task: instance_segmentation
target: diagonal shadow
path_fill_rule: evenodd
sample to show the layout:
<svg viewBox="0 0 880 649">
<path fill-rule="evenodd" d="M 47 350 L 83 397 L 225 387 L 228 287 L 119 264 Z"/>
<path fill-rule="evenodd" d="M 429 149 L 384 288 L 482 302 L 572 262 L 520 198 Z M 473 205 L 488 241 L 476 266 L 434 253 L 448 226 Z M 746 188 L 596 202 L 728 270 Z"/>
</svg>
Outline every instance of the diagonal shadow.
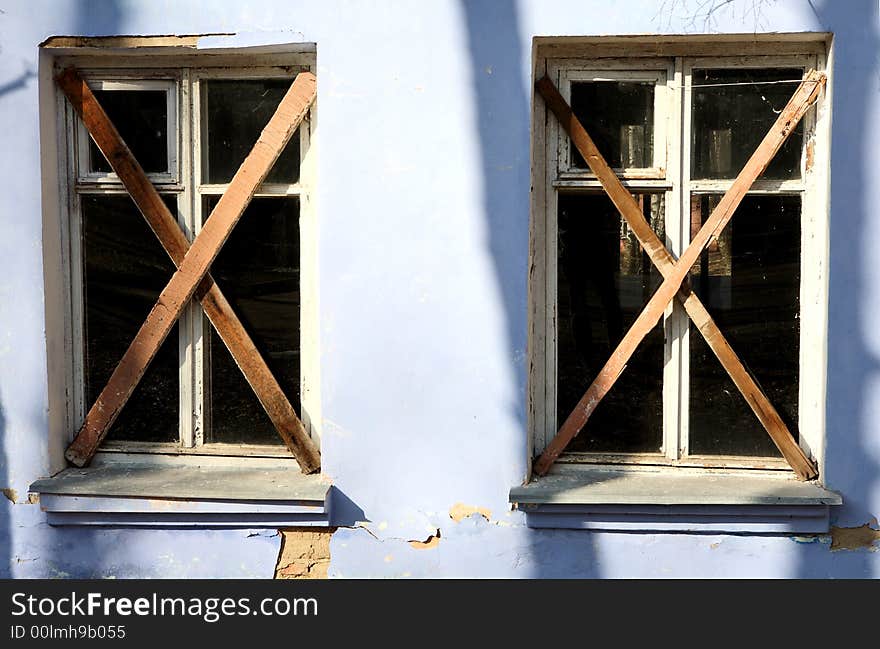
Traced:
<svg viewBox="0 0 880 649">
<path fill-rule="evenodd" d="M 516 397 L 510 405 L 511 416 L 521 432 L 521 452 L 524 459 L 527 452 L 526 409 L 526 368 L 524 363 L 527 334 L 527 303 L 529 216 L 530 91 L 525 88 L 524 66 L 528 64 L 530 53 L 521 42 L 517 4 L 512 0 L 460 0 L 466 27 L 481 160 L 484 216 L 489 238 L 488 244 L 505 313 L 511 376 Z M 531 577 L 561 577 L 555 561 L 563 545 L 578 556 L 577 568 L 567 571 L 565 577 L 594 577 L 596 573 L 591 533 L 561 534 L 554 530 L 542 531 L 527 528 L 526 533 L 532 559 Z"/>
<path fill-rule="evenodd" d="M 844 505 L 831 515 L 838 526 L 862 526 L 880 513 L 872 510 L 871 494 L 876 491 L 880 468 L 866 442 L 878 433 L 872 414 L 877 397 L 874 388 L 880 378 L 880 360 L 865 337 L 866 323 L 872 314 L 865 304 L 876 278 L 866 275 L 866 269 L 872 267 L 864 241 L 873 207 L 868 205 L 868 194 L 875 178 L 868 175 L 866 165 L 875 151 L 866 149 L 872 143 L 864 137 L 876 115 L 871 112 L 872 99 L 876 99 L 880 40 L 877 2 L 870 0 L 857 3 L 845 3 L 823 0 L 810 3 L 821 28 L 834 32 L 836 66 L 831 72 L 834 87 L 831 162 L 831 223 L 826 432 L 826 484 L 843 494 Z M 797 577 L 871 577 L 871 560 L 867 550 L 831 554 L 824 543 L 799 544 Z"/>
</svg>

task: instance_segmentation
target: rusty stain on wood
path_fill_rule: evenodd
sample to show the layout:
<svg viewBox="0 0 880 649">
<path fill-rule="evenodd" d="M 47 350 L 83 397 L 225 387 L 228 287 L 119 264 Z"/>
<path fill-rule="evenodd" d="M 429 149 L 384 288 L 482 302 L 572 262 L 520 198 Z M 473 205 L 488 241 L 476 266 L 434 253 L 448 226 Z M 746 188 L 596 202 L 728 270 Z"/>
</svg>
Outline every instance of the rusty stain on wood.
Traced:
<svg viewBox="0 0 880 649">
<path fill-rule="evenodd" d="M 815 157 L 815 142 L 812 138 L 807 143 L 806 147 L 805 164 L 805 172 L 810 172 L 813 168 Z"/>
<path fill-rule="evenodd" d="M 188 301 L 194 296 L 201 301 L 210 320 L 235 359 L 285 443 L 297 459 L 303 473 L 312 473 L 320 469 L 320 454 L 271 372 L 225 298 L 207 271 L 259 185 L 306 114 L 315 96 L 316 77 L 307 71 L 299 74 L 251 152 L 241 166 L 195 241 L 190 245 L 158 194 L 85 83 L 72 67 L 60 74 L 57 80 L 168 253 L 178 268 L 87 416 L 80 431 L 65 453 L 67 459 L 80 467 L 88 463 Z"/>
<path fill-rule="evenodd" d="M 818 475 L 815 464 L 804 454 L 773 407 L 742 364 L 686 281 L 688 273 L 709 241 L 718 236 L 755 180 L 761 175 L 809 107 L 814 103 L 825 82 L 825 74 L 810 70 L 765 137 L 683 254 L 677 263 L 645 220 L 634 199 L 607 164 L 583 127 L 549 78 L 545 76 L 535 86 L 567 132 L 615 205 L 630 225 L 646 252 L 663 276 L 664 280 L 537 462 L 534 470 L 540 475 L 545 475 L 558 457 L 583 427 L 598 404 L 616 382 L 636 348 L 661 317 L 668 303 L 676 295 L 759 419 L 786 460 L 801 479 L 812 479 Z"/>
</svg>

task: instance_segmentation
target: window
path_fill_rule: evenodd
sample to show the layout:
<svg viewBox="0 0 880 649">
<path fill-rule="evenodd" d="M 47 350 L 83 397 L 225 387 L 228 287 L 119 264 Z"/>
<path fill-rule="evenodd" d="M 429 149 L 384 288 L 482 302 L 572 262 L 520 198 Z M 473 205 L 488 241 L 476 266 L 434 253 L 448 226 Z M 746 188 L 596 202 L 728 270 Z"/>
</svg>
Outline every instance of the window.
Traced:
<svg viewBox="0 0 880 649">
<path fill-rule="evenodd" d="M 648 44 L 611 47 L 606 57 L 599 46 L 555 43 L 537 47 L 535 79 L 548 76 L 634 199 L 647 222 L 675 259 L 682 254 L 783 109 L 808 70 L 825 68 L 824 42 L 764 43 L 761 55 L 743 56 L 736 45 L 676 42 L 672 45 Z M 690 284 L 748 371 L 772 403 L 806 455 L 821 461 L 824 414 L 824 326 L 827 308 L 827 167 L 816 163 L 828 154 L 826 109 L 821 100 L 810 109 L 742 201 L 720 236 L 709 244 L 689 273 Z M 553 438 L 663 279 L 557 119 L 536 93 L 534 107 L 532 269 L 530 278 L 531 328 L 530 419 L 534 455 L 539 455 Z M 566 463 L 638 464 L 783 470 L 790 468 L 677 299 L 637 348 L 622 373 L 559 460 Z"/>
<path fill-rule="evenodd" d="M 75 65 L 190 241 L 197 236 L 299 71 L 314 70 L 313 53 L 258 55 L 164 55 L 147 59 L 142 55 L 62 57 L 56 61 L 56 71 Z M 68 306 L 69 394 L 68 430 L 75 433 L 176 268 L 70 104 L 59 91 L 60 134 L 63 168 L 62 224 Z M 310 193 L 314 165 L 311 142 L 314 126 L 314 107 L 286 146 L 219 253 L 210 271 L 296 412 L 315 438 L 317 350 L 301 344 L 316 327 L 314 308 L 314 227 Z M 191 300 L 104 440 L 101 451 L 117 453 L 181 453 L 291 457 L 276 429 L 198 301 Z"/>
</svg>

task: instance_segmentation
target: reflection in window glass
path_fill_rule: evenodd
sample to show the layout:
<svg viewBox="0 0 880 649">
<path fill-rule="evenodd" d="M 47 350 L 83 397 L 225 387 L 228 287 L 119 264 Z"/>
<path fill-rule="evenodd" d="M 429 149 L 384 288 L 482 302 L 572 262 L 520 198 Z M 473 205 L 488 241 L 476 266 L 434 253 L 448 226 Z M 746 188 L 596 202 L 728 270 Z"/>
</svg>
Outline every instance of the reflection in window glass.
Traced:
<svg viewBox="0 0 880 649">
<path fill-rule="evenodd" d="M 299 412 L 300 349 L 299 340 L 299 206 L 297 198 L 259 198 L 252 201 L 214 262 L 211 272 L 296 411 Z M 220 338 L 212 328 L 210 342 L 210 441 L 229 443 L 278 444 L 282 442 L 272 423 Z M 217 198 L 205 199 L 206 216 L 217 202 Z"/>
<path fill-rule="evenodd" d="M 737 69 L 697 69 L 693 71 L 693 80 L 691 173 L 694 179 L 732 179 L 738 174 L 771 127 L 799 84 L 803 71 L 799 68 Z M 803 138 L 803 122 L 799 122 L 762 176 L 771 179 L 795 179 L 800 177 L 800 154 Z"/>
<path fill-rule="evenodd" d="M 84 262 L 83 290 L 85 314 L 85 395 L 87 408 L 91 407 L 146 318 L 174 271 L 174 266 L 129 196 L 87 196 L 82 196 L 82 238 Z M 106 439 L 148 442 L 178 442 L 179 419 L 178 335 L 175 325 L 109 432 Z M 173 214 L 176 210 L 174 197 L 164 197 Z"/>
<path fill-rule="evenodd" d="M 202 108 L 204 133 L 202 142 L 203 160 L 203 183 L 226 183 L 230 181 L 256 142 L 292 83 L 291 79 L 250 79 L 246 80 L 207 80 L 202 82 L 203 103 Z M 296 183 L 299 177 L 299 138 L 298 131 L 292 137 L 266 178 L 268 183 Z"/>
<path fill-rule="evenodd" d="M 147 173 L 168 172 L 167 93 L 161 90 L 95 90 L 94 94 L 140 165 Z M 93 141 L 89 138 L 89 170 L 95 172 L 112 172 L 110 165 Z"/>
<path fill-rule="evenodd" d="M 661 279 L 635 237 L 605 194 L 560 194 L 558 211 L 558 311 L 557 419 L 559 427 L 574 408 L 657 287 Z M 569 451 L 592 452 L 659 452 L 662 441 L 662 374 L 664 354 L 664 335 L 661 321 L 645 339 L 633 356 L 625 371 L 599 405 L 584 428 L 568 447 Z M 638 200 L 646 217 L 661 240 L 665 240 L 664 209 L 661 195 L 638 195 Z"/>
<path fill-rule="evenodd" d="M 691 271 L 692 286 L 705 304 L 723 333 L 792 432 L 796 434 L 799 374 L 800 196 L 746 196 L 725 230 L 726 234 L 709 248 Z M 690 343 L 690 454 L 779 456 L 776 447 L 696 328 L 691 324 Z M 694 195 L 691 201 L 691 228 L 693 236 L 721 198 L 717 195 Z"/>
<path fill-rule="evenodd" d="M 599 151 L 612 168 L 647 168 L 653 166 L 654 84 L 649 82 L 631 82 L 593 81 L 587 82 L 573 82 L 571 86 L 571 104 L 573 111 L 593 140 Z M 571 146 L 571 165 L 578 168 L 587 168 L 586 163 L 575 148 Z"/>
</svg>

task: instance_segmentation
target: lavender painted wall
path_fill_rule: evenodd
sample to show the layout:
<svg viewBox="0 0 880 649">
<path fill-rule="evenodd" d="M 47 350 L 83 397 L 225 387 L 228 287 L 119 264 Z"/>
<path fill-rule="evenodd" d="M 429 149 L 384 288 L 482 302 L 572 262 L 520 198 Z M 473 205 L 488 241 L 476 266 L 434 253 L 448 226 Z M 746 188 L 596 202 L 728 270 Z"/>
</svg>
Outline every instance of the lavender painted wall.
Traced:
<svg viewBox="0 0 880 649">
<path fill-rule="evenodd" d="M 659 14 L 659 2 L 610 3 L 581 0 L 462 1 L 190 2 L 17 0 L 0 6 L 0 119 L 4 142 L 0 164 L 0 487 L 16 490 L 18 504 L 0 497 L 0 576 L 271 576 L 280 542 L 271 532 L 51 529 L 36 505 L 26 503 L 27 485 L 49 471 L 37 69 L 37 44 L 52 35 L 238 33 L 223 41 L 230 46 L 271 42 L 317 42 L 320 108 L 318 190 L 324 471 L 339 490 L 340 523 L 359 507 L 370 530 L 342 528 L 332 538 L 330 576 L 666 577 L 671 576 L 880 576 L 880 554 L 866 550 L 831 552 L 829 538 L 590 533 L 527 529 L 520 514 L 508 510 L 507 491 L 525 475 L 526 285 L 528 268 L 530 67 L 533 36 L 696 32 L 704 27 L 689 18 L 685 3 L 674 3 L 672 13 Z M 762 11 L 753 16 L 750 2 L 734 2 L 714 17 L 711 32 L 832 31 L 835 35 L 832 179 L 827 485 L 842 492 L 846 504 L 835 513 L 836 525 L 865 525 L 880 513 L 880 330 L 880 270 L 873 252 L 880 247 L 880 187 L 874 180 L 880 165 L 880 21 L 875 1 L 787 0 L 757 3 Z M 455 523 L 448 512 L 458 502 L 491 511 Z M 409 545 L 441 529 L 440 543 L 429 550 Z"/>
</svg>

